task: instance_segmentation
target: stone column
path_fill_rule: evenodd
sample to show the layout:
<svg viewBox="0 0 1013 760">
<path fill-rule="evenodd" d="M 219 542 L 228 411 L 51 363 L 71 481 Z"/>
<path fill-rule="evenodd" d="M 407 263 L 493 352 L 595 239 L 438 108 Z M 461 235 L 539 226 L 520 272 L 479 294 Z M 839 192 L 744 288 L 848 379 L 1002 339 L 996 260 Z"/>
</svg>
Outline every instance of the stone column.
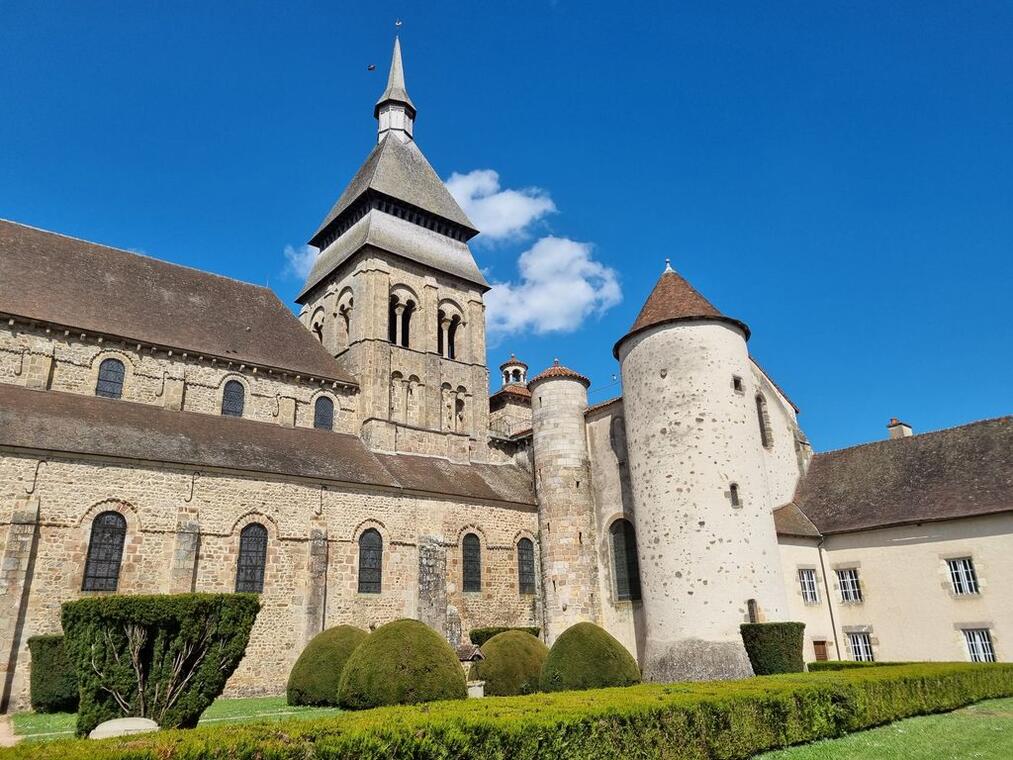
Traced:
<svg viewBox="0 0 1013 760">
<path fill-rule="evenodd" d="M 323 630 L 326 618 L 326 594 L 329 551 L 326 523 L 321 516 L 314 516 L 311 523 L 307 569 L 307 584 L 305 630 L 305 639 L 306 643 Z"/>
<path fill-rule="evenodd" d="M 200 528 L 197 508 L 186 505 L 178 510 L 176 523 L 174 545 L 169 574 L 168 593 L 189 593 L 195 590 L 196 575 L 200 541 Z"/>
<path fill-rule="evenodd" d="M 17 666 L 22 656 L 22 638 L 37 543 L 40 504 L 39 498 L 21 498 L 16 502 L 7 532 L 0 570 L 0 670 L 3 677 L 0 698 L 0 713 L 6 712 L 14 695 L 25 690 L 26 668 Z M 20 683 L 15 684 L 15 674 Z"/>
<path fill-rule="evenodd" d="M 403 315 L 406 308 L 406 305 L 402 303 L 395 304 L 395 345 L 401 346 L 404 344 L 403 327 Z"/>
</svg>

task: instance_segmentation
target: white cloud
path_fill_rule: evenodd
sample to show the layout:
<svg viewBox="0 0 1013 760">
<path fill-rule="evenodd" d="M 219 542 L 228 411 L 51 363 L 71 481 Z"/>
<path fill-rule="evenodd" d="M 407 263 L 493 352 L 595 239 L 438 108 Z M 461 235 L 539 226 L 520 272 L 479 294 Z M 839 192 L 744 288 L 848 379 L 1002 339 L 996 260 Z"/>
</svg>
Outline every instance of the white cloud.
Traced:
<svg viewBox="0 0 1013 760">
<path fill-rule="evenodd" d="M 454 172 L 446 182 L 447 188 L 482 234 L 479 240 L 498 241 L 522 236 L 531 224 L 548 214 L 556 211 L 556 206 L 546 191 L 536 187 L 513 189 L 501 189 L 498 173 L 492 169 L 470 171 L 467 175 Z"/>
<path fill-rule="evenodd" d="M 540 239 L 519 257 L 520 282 L 494 282 L 485 297 L 487 328 L 492 342 L 507 335 L 530 331 L 539 334 L 554 332 L 571 332 L 579 328 L 589 316 L 599 314 L 621 302 L 622 295 L 616 271 L 592 259 L 592 245 L 550 235 Z"/>
<path fill-rule="evenodd" d="M 284 250 L 284 254 L 286 261 L 285 273 L 304 280 L 309 275 L 319 251 L 312 246 L 304 245 L 296 248 L 288 244 Z"/>
</svg>

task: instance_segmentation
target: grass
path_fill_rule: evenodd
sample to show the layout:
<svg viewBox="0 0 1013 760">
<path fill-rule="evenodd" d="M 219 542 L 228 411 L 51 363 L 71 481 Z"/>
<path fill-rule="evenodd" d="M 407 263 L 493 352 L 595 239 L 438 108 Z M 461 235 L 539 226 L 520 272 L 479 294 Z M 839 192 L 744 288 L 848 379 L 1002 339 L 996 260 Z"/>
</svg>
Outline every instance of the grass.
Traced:
<svg viewBox="0 0 1013 760">
<path fill-rule="evenodd" d="M 288 706 L 284 696 L 256 698 L 221 698 L 215 701 L 201 717 L 200 724 L 205 725 L 228 723 L 323 717 L 341 712 L 339 708 Z M 12 715 L 13 731 L 25 741 L 42 741 L 73 736 L 76 717 L 75 713 L 59 713 L 43 714 L 31 712 L 23 712 Z"/>
<path fill-rule="evenodd" d="M 953 712 L 907 719 L 874 729 L 849 735 L 840 739 L 819 741 L 811 744 L 759 755 L 755 760 L 840 760 L 856 758 L 875 758 L 879 760 L 935 760 L 944 757 L 950 760 L 1005 760 L 1013 757 L 1013 697 L 986 701 Z"/>
</svg>

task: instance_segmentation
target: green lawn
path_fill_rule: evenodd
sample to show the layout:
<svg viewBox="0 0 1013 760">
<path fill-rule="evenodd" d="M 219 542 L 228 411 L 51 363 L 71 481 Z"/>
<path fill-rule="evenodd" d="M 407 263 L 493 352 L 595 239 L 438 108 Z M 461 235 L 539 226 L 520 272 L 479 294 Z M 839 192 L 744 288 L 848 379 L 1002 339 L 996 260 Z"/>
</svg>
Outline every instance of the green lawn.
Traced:
<svg viewBox="0 0 1013 760">
<path fill-rule="evenodd" d="M 200 724 L 257 721 L 320 717 L 341 712 L 338 708 L 292 707 L 286 704 L 285 696 L 274 697 L 231 699 L 217 699 L 201 717 Z M 26 741 L 49 740 L 73 735 L 76 715 L 71 713 L 38 714 L 31 712 L 23 712 L 12 715 L 13 730 Z"/>
<path fill-rule="evenodd" d="M 1013 757 L 1013 698 L 986 701 L 949 713 L 906 719 L 878 728 L 849 735 L 840 739 L 823 741 L 757 756 L 756 760 L 838 760 L 858 758 L 874 758 L 878 760 L 937 760 L 942 757 L 951 760 L 1006 760 Z"/>
</svg>

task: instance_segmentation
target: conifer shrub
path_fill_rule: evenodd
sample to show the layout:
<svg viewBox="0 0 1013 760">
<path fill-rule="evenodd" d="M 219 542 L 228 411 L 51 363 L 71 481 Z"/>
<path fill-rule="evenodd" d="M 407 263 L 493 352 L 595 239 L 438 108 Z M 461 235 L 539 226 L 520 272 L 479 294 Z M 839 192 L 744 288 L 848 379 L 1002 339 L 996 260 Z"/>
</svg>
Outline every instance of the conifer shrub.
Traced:
<svg viewBox="0 0 1013 760">
<path fill-rule="evenodd" d="M 303 650 L 293 667 L 287 685 L 286 693 L 288 705 L 334 706 L 338 705 L 338 690 L 344 666 L 352 653 L 368 636 L 366 631 L 350 625 L 340 625 L 326 630 L 315 636 Z"/>
<path fill-rule="evenodd" d="M 476 628 L 469 631 L 469 638 L 472 644 L 476 646 L 481 647 L 490 639 L 499 634 L 508 631 L 522 631 L 528 633 L 534 637 L 538 637 L 540 633 L 540 627 L 517 627 L 495 626 L 491 627 Z"/>
<path fill-rule="evenodd" d="M 464 671 L 455 651 L 445 639 L 419 620 L 402 619 L 385 624 L 374 631 L 356 648 L 348 659 L 339 685 L 339 704 L 348 709 L 362 709 L 386 705 L 413 704 L 438 700 L 463 699 L 467 696 Z"/>
<path fill-rule="evenodd" d="M 79 700 L 78 686 L 73 663 L 66 653 L 63 635 L 41 635 L 28 638 L 28 645 L 31 655 L 30 684 L 30 699 L 33 710 L 41 713 L 64 712 L 76 712 Z"/>
<path fill-rule="evenodd" d="M 481 647 L 484 658 L 473 665 L 470 674 L 472 680 L 485 680 L 484 694 L 488 696 L 510 696 L 538 692 L 541 672 L 549 651 L 542 641 L 524 630 L 507 630 L 492 637 Z"/>
<path fill-rule="evenodd" d="M 77 735 L 85 735 L 101 722 L 119 717 L 147 717 L 164 727 L 194 727 L 203 711 L 221 694 L 226 682 L 243 657 L 260 604 L 255 594 L 181 594 L 177 595 L 117 595 L 88 598 L 63 604 L 62 615 L 66 651 L 74 663 L 81 694 L 76 727 Z"/>
<path fill-rule="evenodd" d="M 543 667 L 540 680 L 541 689 L 548 692 L 589 689 L 616 686 L 627 686 L 640 683 L 641 675 L 637 663 L 623 645 L 603 628 L 587 621 L 570 627 L 560 635 L 550 650 Z"/>
<path fill-rule="evenodd" d="M 740 631 L 743 642 L 755 675 L 767 675 L 781 673 L 803 672 L 805 668 L 803 656 L 804 633 L 804 623 L 792 622 L 773 622 L 769 623 L 745 623 L 740 625 Z"/>
</svg>

